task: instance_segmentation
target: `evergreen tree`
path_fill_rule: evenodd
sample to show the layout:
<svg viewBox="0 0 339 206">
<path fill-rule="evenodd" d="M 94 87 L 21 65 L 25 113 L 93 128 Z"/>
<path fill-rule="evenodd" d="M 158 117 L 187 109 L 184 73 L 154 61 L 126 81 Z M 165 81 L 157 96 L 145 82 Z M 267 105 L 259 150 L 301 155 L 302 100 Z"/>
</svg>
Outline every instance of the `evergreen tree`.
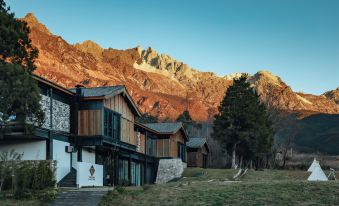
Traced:
<svg viewBox="0 0 339 206">
<path fill-rule="evenodd" d="M 203 137 L 206 135 L 202 135 L 201 132 L 202 128 L 202 124 L 193 120 L 189 112 L 190 111 L 185 110 L 181 115 L 180 114 L 176 120 L 178 122 L 182 122 L 183 124 L 184 129 L 185 129 L 187 134 L 190 138 L 195 137 Z"/>
<path fill-rule="evenodd" d="M 247 81 L 247 75 L 243 75 L 239 79 L 235 79 L 232 86 L 229 87 L 219 107 L 219 113 L 215 117 L 212 136 L 213 137 L 220 142 L 221 146 L 232 156 L 232 168 L 234 168 L 236 164 L 236 156 L 240 156 L 240 165 L 243 161 L 254 160 L 256 163 L 262 160 L 264 156 L 270 151 L 273 143 L 273 133 L 272 124 L 267 114 L 264 106 L 260 103 L 258 94 L 254 90 Z"/>
<path fill-rule="evenodd" d="M 38 52 L 32 45 L 28 35 L 30 33 L 26 23 L 14 18 L 14 13 L 10 13 L 10 11 L 3 0 L 0 0 L 0 81 L 0 136 L 2 136 L 6 129 L 7 123 L 15 118 L 15 120 L 25 124 L 27 117 L 31 117 L 32 125 L 38 125 L 42 123 L 44 116 L 39 103 L 40 99 L 40 93 L 37 84 L 32 77 L 32 73 L 35 68 L 34 61 L 37 56 Z"/>
<path fill-rule="evenodd" d="M 189 111 L 185 110 L 182 114 L 180 114 L 176 120 L 178 122 L 188 123 L 193 121 L 190 115 Z"/>
<path fill-rule="evenodd" d="M 158 122 L 158 118 L 153 116 L 148 113 L 143 113 L 145 114 L 141 114 L 143 115 L 137 119 L 137 122 L 146 124 L 149 123 L 156 123 Z"/>
<path fill-rule="evenodd" d="M 18 64 L 22 66 L 26 71 L 31 72 L 35 69 L 34 61 L 38 55 L 38 50 L 33 47 L 30 40 L 28 35 L 30 31 L 28 26 L 26 22 L 18 20 L 14 17 L 14 13 L 11 13 L 9 8 L 5 4 L 4 0 L 0 0 L 0 40 L 0 55 L 1 53 L 0 63 L 10 62 L 14 64 Z"/>
</svg>

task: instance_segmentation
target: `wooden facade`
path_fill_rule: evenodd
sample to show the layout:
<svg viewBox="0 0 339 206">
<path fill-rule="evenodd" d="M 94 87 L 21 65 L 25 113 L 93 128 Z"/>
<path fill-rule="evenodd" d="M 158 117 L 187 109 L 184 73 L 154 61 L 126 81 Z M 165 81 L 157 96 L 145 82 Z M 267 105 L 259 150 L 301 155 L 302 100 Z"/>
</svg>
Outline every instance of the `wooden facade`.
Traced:
<svg viewBox="0 0 339 206">
<path fill-rule="evenodd" d="M 135 127 L 135 120 L 140 114 L 123 86 L 115 87 L 79 88 L 72 90 L 77 93 L 79 101 L 78 118 L 78 141 L 80 146 L 96 146 L 96 163 L 104 165 L 104 176 L 110 178 L 104 180 L 106 185 L 120 184 L 125 185 L 135 185 L 139 186 L 143 184 L 149 184 L 155 182 L 156 168 L 156 154 L 148 153 L 147 150 L 149 135 L 154 139 L 154 135 L 148 134 L 145 131 L 138 134 Z"/>
<path fill-rule="evenodd" d="M 102 128 L 102 111 L 100 110 L 79 110 L 78 113 L 78 135 L 81 136 L 93 136 L 102 135 L 103 133 Z"/>
<path fill-rule="evenodd" d="M 160 139 L 160 137 L 157 141 L 157 157 L 170 157 L 170 149 L 171 143 L 170 138 L 164 138 Z"/>
<path fill-rule="evenodd" d="M 135 145 L 137 144 L 134 129 L 135 116 L 131 110 L 129 105 L 126 102 L 126 101 L 122 95 L 121 94 L 104 100 L 104 106 L 109 109 L 118 113 L 121 114 L 121 135 L 120 140 L 129 144 Z"/>
<path fill-rule="evenodd" d="M 157 157 L 168 157 L 177 158 L 178 156 L 178 143 L 186 144 L 185 143 L 185 139 L 182 132 L 180 131 L 179 131 L 174 134 L 170 135 L 159 135 L 160 138 L 157 141 Z"/>
<path fill-rule="evenodd" d="M 170 136 L 170 151 L 169 156 L 172 157 L 178 157 L 178 143 L 180 143 L 184 145 L 185 145 L 185 141 L 186 142 L 182 131 L 180 129 L 178 132 Z"/>
<path fill-rule="evenodd" d="M 197 149 L 188 149 L 187 156 L 187 161 L 188 167 L 197 167 L 206 168 L 207 166 L 207 161 L 208 153 L 205 147 Z"/>
<path fill-rule="evenodd" d="M 76 167 L 71 163 L 85 162 L 95 164 L 103 165 L 104 185 L 122 184 L 137 185 L 154 183 L 157 171 L 157 161 L 161 158 L 181 158 L 186 163 L 186 147 L 187 137 L 181 123 L 175 130 L 168 132 L 158 131 L 137 123 L 135 121 L 140 114 L 138 110 L 125 88 L 126 87 L 120 86 L 89 88 L 79 87 L 69 90 L 36 76 L 42 95 L 46 96 L 46 111 L 50 111 L 49 115 L 50 119 L 46 122 L 50 123 L 50 128 L 38 128 L 36 134 L 29 136 L 30 139 L 46 141 L 46 159 L 53 159 L 53 152 L 59 151 L 67 154 L 67 159 L 70 163 L 62 161 L 70 169 Z M 53 150 L 53 140 L 58 140 L 63 141 L 66 146 L 62 145 L 56 150 Z"/>
<path fill-rule="evenodd" d="M 190 167 L 194 167 L 207 168 L 208 166 L 208 156 L 209 150 L 208 146 L 206 142 L 203 142 L 201 145 L 197 144 L 190 144 L 189 142 L 187 149 L 187 166 Z M 189 140 L 192 141 L 192 140 L 193 139 Z"/>
<path fill-rule="evenodd" d="M 155 136 L 156 136 L 156 156 L 159 158 L 181 158 L 185 163 L 187 160 L 187 155 L 186 148 L 187 136 L 183 127 L 182 128 L 182 123 L 154 123 L 152 124 L 147 124 L 143 125 L 144 128 Z M 147 142 L 147 137 L 146 140 Z"/>
<path fill-rule="evenodd" d="M 129 95 L 124 86 L 101 87 L 91 88 L 78 87 L 71 89 L 64 88 L 40 77 L 34 75 L 34 78 L 38 83 L 40 90 L 42 108 L 45 114 L 45 119 L 44 123 L 41 127 L 36 129 L 35 133 L 26 133 L 22 125 L 15 125 L 15 135 L 13 132 L 4 135 L 4 140 L 1 141 L 0 148 L 15 147 L 17 149 L 23 150 L 25 154 L 24 158 L 31 158 L 51 160 L 57 160 L 57 184 L 60 186 L 65 177 L 76 178 L 77 175 L 71 174 L 72 168 L 77 169 L 77 163 L 84 162 L 94 164 L 98 164 L 103 166 L 103 181 L 104 185 L 109 185 L 118 184 L 139 186 L 143 184 L 149 184 L 154 183 L 157 171 L 156 144 L 156 140 L 157 136 L 151 131 L 143 131 L 137 136 L 135 125 L 135 118 L 141 115 L 136 106 Z M 32 155 L 35 149 L 38 155 Z M 26 147 L 27 141 L 31 148 Z M 20 136 L 16 131 L 20 129 Z"/>
<path fill-rule="evenodd" d="M 135 135 L 138 147 L 137 148 L 138 152 L 139 152 L 146 155 L 153 156 L 157 157 L 158 145 L 157 145 L 159 140 L 158 137 L 158 135 L 156 131 L 151 130 L 143 125 L 138 123 L 135 123 Z M 139 135 L 139 139 L 138 137 Z"/>
</svg>

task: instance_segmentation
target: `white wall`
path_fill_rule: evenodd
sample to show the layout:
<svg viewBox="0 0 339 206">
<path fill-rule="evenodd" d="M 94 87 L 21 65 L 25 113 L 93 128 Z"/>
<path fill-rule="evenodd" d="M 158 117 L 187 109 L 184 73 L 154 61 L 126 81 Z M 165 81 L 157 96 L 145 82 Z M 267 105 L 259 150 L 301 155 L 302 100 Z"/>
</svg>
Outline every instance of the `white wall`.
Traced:
<svg viewBox="0 0 339 206">
<path fill-rule="evenodd" d="M 27 142 L 13 143 L 9 143 L 5 145 L 0 145 L 0 152 L 13 149 L 18 153 L 22 155 L 22 160 L 46 160 L 46 141 L 44 140 L 42 141 L 33 141 Z"/>
<path fill-rule="evenodd" d="M 85 162 L 95 164 L 95 151 L 90 152 L 84 149 L 82 149 L 82 162 Z"/>
<path fill-rule="evenodd" d="M 77 183 L 78 187 L 89 186 L 103 186 L 103 167 L 104 166 L 95 164 L 83 162 L 78 162 L 77 165 Z M 92 175 L 91 173 L 91 167 L 93 167 Z"/>
<path fill-rule="evenodd" d="M 77 160 L 78 152 L 73 152 L 75 153 L 71 153 L 72 157 L 72 167 L 75 169 L 77 169 Z"/>
<path fill-rule="evenodd" d="M 57 182 L 58 182 L 66 175 L 70 172 L 71 168 L 70 167 L 71 161 L 70 157 L 71 159 L 70 153 L 65 152 L 65 147 L 71 145 L 67 142 L 65 142 L 57 140 L 53 140 L 53 160 L 57 160 L 56 177 Z"/>
</svg>

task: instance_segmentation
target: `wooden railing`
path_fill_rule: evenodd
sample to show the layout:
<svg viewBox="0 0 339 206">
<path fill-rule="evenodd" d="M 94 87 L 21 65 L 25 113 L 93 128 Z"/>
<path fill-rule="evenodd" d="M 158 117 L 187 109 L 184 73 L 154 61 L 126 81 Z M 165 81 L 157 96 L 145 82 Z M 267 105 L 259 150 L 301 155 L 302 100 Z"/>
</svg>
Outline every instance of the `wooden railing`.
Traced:
<svg viewBox="0 0 339 206">
<path fill-rule="evenodd" d="M 2 125 L 1 128 L 4 132 L 5 135 L 9 135 L 24 134 L 29 134 L 29 128 L 28 130 L 29 125 L 26 124 L 21 122 L 15 121 L 10 121 L 12 122 L 8 122 L 6 125 Z"/>
</svg>

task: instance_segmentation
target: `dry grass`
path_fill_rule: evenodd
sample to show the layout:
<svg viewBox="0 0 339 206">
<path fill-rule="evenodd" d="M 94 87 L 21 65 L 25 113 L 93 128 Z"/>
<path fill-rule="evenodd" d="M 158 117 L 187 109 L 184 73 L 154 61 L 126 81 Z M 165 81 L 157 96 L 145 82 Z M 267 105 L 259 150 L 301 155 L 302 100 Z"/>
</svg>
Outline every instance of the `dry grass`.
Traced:
<svg viewBox="0 0 339 206">
<path fill-rule="evenodd" d="M 40 201 L 36 200 L 23 200 L 7 199 L 0 199 L 0 205 L 3 206 L 36 206 L 43 205 L 45 204 Z"/>
<path fill-rule="evenodd" d="M 282 170 L 251 171 L 239 182 L 232 183 L 227 181 L 237 172 L 233 170 L 213 169 L 187 169 L 184 174 L 182 179 L 178 181 L 162 185 L 153 185 L 145 187 L 133 187 L 121 188 L 111 192 L 102 200 L 101 205 L 124 205 L 128 206 L 139 205 L 218 205 L 339 205 L 339 183 L 333 182 L 328 182 L 322 183 L 318 182 L 312 183 L 305 181 L 308 175 L 305 171 L 280 171 Z"/>
<path fill-rule="evenodd" d="M 289 158 L 286 163 L 286 166 L 292 168 L 294 167 L 305 168 L 305 169 L 309 167 L 313 161 L 314 157 L 315 158 L 319 161 L 320 161 L 322 168 L 329 169 L 329 168 L 333 168 L 337 170 L 339 170 L 339 156 L 333 156 L 317 154 L 310 154 L 300 153 L 302 154 L 295 153 L 292 158 Z"/>
</svg>

